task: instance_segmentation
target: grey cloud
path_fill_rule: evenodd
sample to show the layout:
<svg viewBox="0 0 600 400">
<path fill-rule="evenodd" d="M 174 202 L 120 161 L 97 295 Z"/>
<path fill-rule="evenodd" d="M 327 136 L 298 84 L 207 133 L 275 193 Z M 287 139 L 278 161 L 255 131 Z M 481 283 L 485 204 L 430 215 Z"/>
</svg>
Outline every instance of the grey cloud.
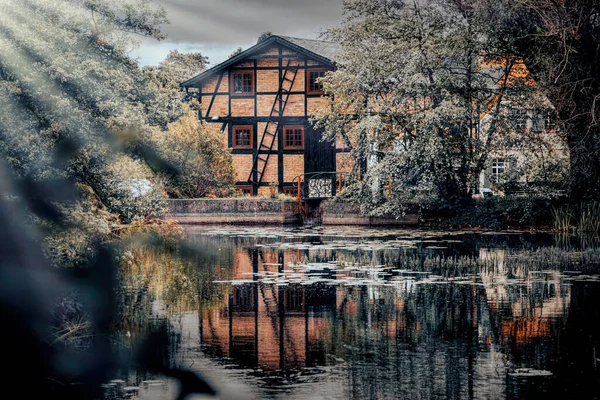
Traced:
<svg viewBox="0 0 600 400">
<path fill-rule="evenodd" d="M 317 36 L 319 32 L 326 28 L 338 25 L 342 17 L 342 0 L 169 0 L 154 0 L 155 4 L 160 4 L 167 10 L 171 24 L 163 28 L 172 42 L 209 43 L 234 46 L 253 43 L 261 32 L 268 31 L 278 34 L 311 38 Z"/>
</svg>

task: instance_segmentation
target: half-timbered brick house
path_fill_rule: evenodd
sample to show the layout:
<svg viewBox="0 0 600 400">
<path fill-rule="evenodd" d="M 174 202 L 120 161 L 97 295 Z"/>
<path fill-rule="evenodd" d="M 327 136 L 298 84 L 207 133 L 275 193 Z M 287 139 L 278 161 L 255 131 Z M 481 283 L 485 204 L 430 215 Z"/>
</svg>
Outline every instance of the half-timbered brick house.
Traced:
<svg viewBox="0 0 600 400">
<path fill-rule="evenodd" d="M 237 174 L 237 187 L 245 193 L 255 195 L 269 195 L 276 186 L 279 193 L 293 193 L 295 177 L 306 173 L 343 171 L 348 168 L 348 153 L 342 142 L 336 143 L 322 141 L 322 131 L 314 128 L 309 120 L 315 111 L 327 103 L 319 78 L 336 68 L 336 58 L 340 53 L 339 45 L 329 42 L 278 36 L 272 36 L 267 39 L 181 84 L 185 89 L 196 88 L 202 106 L 199 118 L 209 124 L 217 124 L 223 133 L 223 140 L 231 150 Z"/>
</svg>

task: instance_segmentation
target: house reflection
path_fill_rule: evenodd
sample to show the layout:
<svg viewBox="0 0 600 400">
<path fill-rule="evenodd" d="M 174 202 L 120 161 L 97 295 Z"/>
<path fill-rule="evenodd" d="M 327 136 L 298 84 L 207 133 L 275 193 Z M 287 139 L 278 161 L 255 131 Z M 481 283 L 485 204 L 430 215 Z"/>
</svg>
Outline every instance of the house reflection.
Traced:
<svg viewBox="0 0 600 400">
<path fill-rule="evenodd" d="M 224 302 L 218 309 L 201 309 L 201 340 L 215 355 L 234 358 L 240 364 L 249 367 L 260 367 L 267 370 L 292 369 L 321 364 L 325 361 L 322 340 L 331 340 L 331 323 L 328 317 L 312 315 L 314 311 L 323 310 L 335 311 L 336 305 L 336 288 L 331 286 L 308 290 L 304 285 L 278 286 L 274 284 L 245 283 L 224 288 L 223 294 Z M 284 264 L 299 258 L 295 251 L 263 251 L 238 249 L 235 254 L 234 279 L 239 280 L 251 279 L 256 282 L 258 273 L 284 273 Z"/>
<path fill-rule="evenodd" d="M 566 322 L 571 298 L 570 287 L 562 284 L 560 271 L 531 271 L 524 265 L 517 265 L 509 270 L 506 265 L 507 249 L 480 249 L 480 257 L 481 261 L 491 261 L 481 269 L 480 275 L 486 290 L 486 300 L 491 313 L 496 316 L 498 325 L 498 341 L 505 345 L 510 344 L 520 347 L 535 341 L 550 337 L 560 331 Z"/>
<path fill-rule="evenodd" d="M 340 268 L 318 271 L 328 282 L 306 284 L 300 283 L 274 283 L 274 278 L 299 276 L 307 272 L 291 270 L 290 265 L 321 257 L 307 251 L 283 249 L 236 248 L 232 262 L 233 280 L 241 283 L 220 285 L 220 301 L 200 306 L 200 339 L 206 351 L 216 356 L 231 358 L 241 366 L 269 371 L 288 370 L 332 364 L 336 358 L 348 358 L 348 350 L 373 345 L 388 349 L 401 343 L 418 344 L 433 340 L 446 340 L 450 338 L 477 337 L 476 346 L 490 350 L 495 347 L 505 353 L 514 353 L 521 346 L 555 336 L 564 325 L 570 300 L 570 290 L 561 285 L 559 274 L 546 273 L 539 276 L 514 276 L 522 272 L 506 269 L 504 250 L 487 250 L 480 253 L 481 260 L 494 258 L 493 268 L 482 268 L 479 280 L 484 285 L 418 284 L 411 280 L 388 285 L 338 285 L 333 281 L 346 279 L 351 273 Z M 336 254 L 325 254 L 321 259 L 336 260 Z M 530 278 L 517 284 L 510 281 L 517 278 Z"/>
</svg>

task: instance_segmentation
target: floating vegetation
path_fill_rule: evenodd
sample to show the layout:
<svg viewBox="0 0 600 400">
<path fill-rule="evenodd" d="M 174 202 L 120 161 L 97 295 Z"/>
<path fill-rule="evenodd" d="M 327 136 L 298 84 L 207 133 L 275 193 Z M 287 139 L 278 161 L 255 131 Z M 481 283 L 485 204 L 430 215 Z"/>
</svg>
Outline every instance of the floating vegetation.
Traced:
<svg viewBox="0 0 600 400">
<path fill-rule="evenodd" d="M 528 368 L 519 368 L 508 374 L 509 376 L 518 377 L 548 377 L 553 375 L 553 373 L 549 371 L 543 370 L 539 370 Z"/>
<path fill-rule="evenodd" d="M 526 251 L 522 251 L 511 254 L 505 260 L 505 264 L 507 268 L 531 271 L 538 271 L 547 269 L 551 269 L 557 271 L 564 271 L 572 269 L 580 274 L 583 273 L 600 272 L 600 248 L 590 248 L 582 250 L 574 250 L 568 251 L 562 248 L 556 247 L 544 247 Z"/>
</svg>

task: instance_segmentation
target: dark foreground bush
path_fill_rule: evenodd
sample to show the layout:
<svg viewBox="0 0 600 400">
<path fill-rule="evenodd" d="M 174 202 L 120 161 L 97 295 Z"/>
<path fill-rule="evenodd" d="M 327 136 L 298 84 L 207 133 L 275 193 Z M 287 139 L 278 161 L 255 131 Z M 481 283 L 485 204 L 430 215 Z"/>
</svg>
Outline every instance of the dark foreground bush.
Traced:
<svg viewBox="0 0 600 400">
<path fill-rule="evenodd" d="M 446 227 L 477 227 L 493 229 L 508 229 L 512 228 L 525 229 L 539 229 L 550 228 L 554 227 L 553 209 L 563 206 L 567 202 L 566 198 L 551 199 L 543 197 L 523 196 L 497 196 L 493 197 L 472 199 L 452 204 L 438 199 L 423 203 L 421 209 L 421 219 L 426 222 Z"/>
</svg>

